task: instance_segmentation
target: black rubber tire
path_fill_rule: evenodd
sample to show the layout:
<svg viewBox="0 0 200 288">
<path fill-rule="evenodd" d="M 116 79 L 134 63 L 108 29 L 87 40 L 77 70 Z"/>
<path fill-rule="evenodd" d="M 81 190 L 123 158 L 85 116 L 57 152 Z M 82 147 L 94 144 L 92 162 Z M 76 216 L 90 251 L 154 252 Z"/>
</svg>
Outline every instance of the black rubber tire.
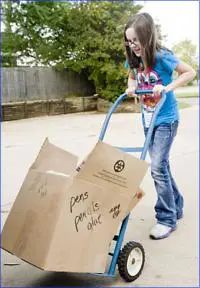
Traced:
<svg viewBox="0 0 200 288">
<path fill-rule="evenodd" d="M 145 261 L 145 252 L 143 246 L 139 243 L 132 241 L 131 241 L 127 243 L 120 252 L 118 258 L 118 268 L 120 276 L 127 282 L 131 282 L 137 279 L 140 275 L 143 269 Z M 139 270 L 135 275 L 131 275 L 128 270 L 128 260 L 130 253 L 135 249 L 139 249 L 141 253 L 142 257 L 142 261 L 141 266 Z"/>
</svg>

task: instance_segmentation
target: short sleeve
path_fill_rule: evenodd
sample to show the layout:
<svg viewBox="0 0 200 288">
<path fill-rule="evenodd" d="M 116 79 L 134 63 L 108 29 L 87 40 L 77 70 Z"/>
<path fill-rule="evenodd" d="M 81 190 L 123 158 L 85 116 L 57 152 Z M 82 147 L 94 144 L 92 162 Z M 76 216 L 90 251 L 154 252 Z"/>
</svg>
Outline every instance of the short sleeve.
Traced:
<svg viewBox="0 0 200 288">
<path fill-rule="evenodd" d="M 171 76 L 173 72 L 177 66 L 180 62 L 180 60 L 170 51 L 162 51 L 162 54 L 161 52 L 160 58 L 161 64 L 166 71 L 167 71 Z"/>
</svg>

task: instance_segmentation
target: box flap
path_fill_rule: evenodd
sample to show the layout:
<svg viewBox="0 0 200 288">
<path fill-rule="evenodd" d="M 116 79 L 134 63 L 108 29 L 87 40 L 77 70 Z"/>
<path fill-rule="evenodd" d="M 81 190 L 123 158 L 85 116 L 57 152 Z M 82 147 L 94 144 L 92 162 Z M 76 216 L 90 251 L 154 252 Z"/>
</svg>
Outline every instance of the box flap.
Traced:
<svg viewBox="0 0 200 288">
<path fill-rule="evenodd" d="M 62 173 L 68 175 L 74 175 L 76 172 L 76 168 L 78 160 L 78 157 L 54 145 L 49 142 L 48 138 L 46 138 L 37 157 L 35 161 L 31 167 L 31 169 L 36 169 L 39 171 L 54 171 L 58 173 Z"/>
<path fill-rule="evenodd" d="M 118 149 L 108 144 L 102 142 L 98 142 L 92 151 L 87 157 L 87 160 L 82 167 L 76 177 L 98 185 L 108 190 L 113 188 L 114 186 L 116 190 L 122 191 L 125 193 L 129 193 L 132 198 L 135 195 L 146 172 L 148 168 L 148 163 Z"/>
</svg>

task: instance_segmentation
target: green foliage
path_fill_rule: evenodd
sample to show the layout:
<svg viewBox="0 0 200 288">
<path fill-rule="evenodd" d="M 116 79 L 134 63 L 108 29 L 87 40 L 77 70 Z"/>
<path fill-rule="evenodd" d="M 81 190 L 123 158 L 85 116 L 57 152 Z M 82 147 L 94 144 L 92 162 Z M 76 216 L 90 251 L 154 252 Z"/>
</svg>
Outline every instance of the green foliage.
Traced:
<svg viewBox="0 0 200 288">
<path fill-rule="evenodd" d="M 189 40 L 185 40 L 183 41 L 182 41 L 172 47 L 173 52 L 184 62 L 191 66 L 196 72 L 196 75 L 195 80 L 197 80 L 198 76 L 198 65 L 197 52 L 196 45 L 192 44 L 193 43 Z M 189 83 L 189 85 L 192 85 L 192 83 Z"/>
<path fill-rule="evenodd" d="M 113 100 L 123 92 L 127 84 L 127 73 L 124 67 L 124 62 L 125 58 L 123 42 L 123 35 L 124 27 L 127 22 L 129 17 L 139 11 L 141 7 L 140 5 L 134 5 L 132 1 L 103 1 L 45 2 L 16 3 L 8 1 L 4 3 L 4 7 L 5 23 L 6 27 L 5 36 L 3 40 L 4 44 L 2 48 L 4 55 L 8 53 L 17 55 L 17 59 L 23 61 L 29 59 L 30 64 L 53 66 L 58 70 L 62 70 L 66 68 L 80 73 L 83 72 L 88 75 L 88 79 L 92 80 L 99 95 L 108 99 Z"/>
</svg>

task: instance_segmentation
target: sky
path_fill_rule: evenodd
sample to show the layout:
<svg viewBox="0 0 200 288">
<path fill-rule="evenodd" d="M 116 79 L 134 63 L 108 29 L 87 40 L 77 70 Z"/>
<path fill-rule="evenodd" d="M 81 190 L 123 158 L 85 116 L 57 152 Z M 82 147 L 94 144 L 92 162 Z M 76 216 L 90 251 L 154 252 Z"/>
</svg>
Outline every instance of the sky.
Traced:
<svg viewBox="0 0 200 288">
<path fill-rule="evenodd" d="M 199 48 L 199 2 L 194 0 L 188 0 L 186 1 L 134 1 L 135 3 L 140 4 L 144 6 L 140 12 L 148 12 L 153 18 L 155 22 L 160 24 L 161 28 L 162 34 L 167 35 L 167 39 L 164 43 L 170 50 L 173 44 L 175 44 L 181 41 L 186 39 L 191 40 L 193 44 L 197 45 Z"/>
</svg>

